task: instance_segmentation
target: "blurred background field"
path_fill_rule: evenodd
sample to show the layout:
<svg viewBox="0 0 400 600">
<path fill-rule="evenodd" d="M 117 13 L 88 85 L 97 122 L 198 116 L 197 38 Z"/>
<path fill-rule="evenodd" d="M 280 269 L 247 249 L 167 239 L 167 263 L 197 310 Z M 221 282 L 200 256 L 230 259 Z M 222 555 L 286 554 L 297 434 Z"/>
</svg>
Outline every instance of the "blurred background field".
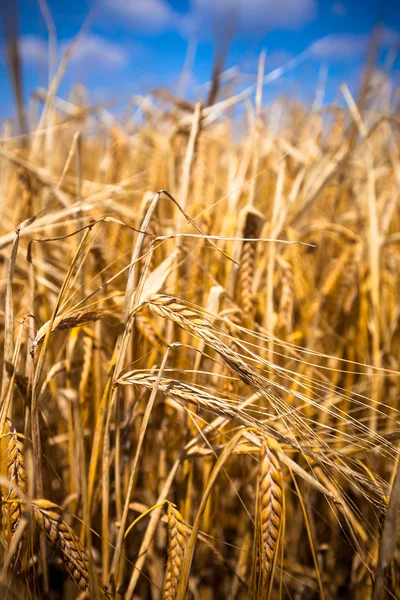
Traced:
<svg viewBox="0 0 400 600">
<path fill-rule="evenodd" d="M 21 0 L 2 9 L 0 183 L 0 340 L 1 344 L 0 449 L 0 590 L 4 598 L 245 599 L 400 598 L 399 350 L 400 346 L 400 102 L 399 85 L 400 14 L 393 3 L 329 2 L 285 0 L 278 6 L 267 0 L 169 2 L 162 0 L 71 2 Z"/>
</svg>

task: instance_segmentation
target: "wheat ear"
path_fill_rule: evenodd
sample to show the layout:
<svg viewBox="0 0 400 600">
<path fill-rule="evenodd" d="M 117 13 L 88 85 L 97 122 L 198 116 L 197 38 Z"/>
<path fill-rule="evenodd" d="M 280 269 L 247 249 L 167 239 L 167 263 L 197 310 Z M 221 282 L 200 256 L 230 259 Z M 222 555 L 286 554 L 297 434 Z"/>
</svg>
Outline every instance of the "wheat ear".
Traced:
<svg viewBox="0 0 400 600">
<path fill-rule="evenodd" d="M 106 311 L 98 310 L 100 311 L 86 311 L 78 311 L 71 313 L 64 317 L 62 315 L 58 315 L 55 319 L 53 324 L 52 331 L 69 329 L 85 325 L 90 322 L 94 322 L 112 314 Z M 48 321 L 40 328 L 36 335 L 33 345 L 34 348 L 43 341 L 48 330 L 50 321 Z"/>
<path fill-rule="evenodd" d="M 25 495 L 27 490 L 27 478 L 24 466 L 24 459 L 23 454 L 24 444 L 18 437 L 15 429 L 11 429 L 9 436 L 9 440 L 7 452 L 7 467 L 8 477 L 10 481 L 15 487 L 8 492 L 7 500 L 10 502 L 8 506 L 10 527 L 12 535 L 17 528 L 23 512 L 23 505 L 21 502 L 16 488 L 19 488 Z"/>
<path fill-rule="evenodd" d="M 263 559 L 261 562 L 264 572 L 268 575 L 271 571 L 278 543 L 283 513 L 283 481 L 279 461 L 276 453 L 269 447 L 267 442 L 263 441 L 260 452 L 259 473 L 259 513 L 261 528 Z"/>
<path fill-rule="evenodd" d="M 177 591 L 180 573 L 181 572 L 187 539 L 187 529 L 180 513 L 175 507 L 169 504 L 168 507 L 168 527 L 169 541 L 168 560 L 166 569 L 162 596 L 163 600 L 175 600 Z"/>
<path fill-rule="evenodd" d="M 33 504 L 33 511 L 36 522 L 40 530 L 44 531 L 53 545 L 57 546 L 61 553 L 61 558 L 66 569 L 81 591 L 89 591 L 89 558 L 85 549 L 79 539 L 72 530 L 61 518 L 55 511 L 42 508 L 37 504 L 47 501 L 35 501 Z"/>
<path fill-rule="evenodd" d="M 203 340 L 212 347 L 239 376 L 242 381 L 251 387 L 260 388 L 260 384 L 261 378 L 256 375 L 241 358 L 216 336 L 213 324 L 202 317 L 198 312 L 174 297 L 162 294 L 156 294 L 149 299 L 146 303 L 152 313 L 174 322 L 183 329 L 188 331 L 198 338 Z"/>
<path fill-rule="evenodd" d="M 248 241 L 243 242 L 240 264 L 241 268 L 239 277 L 240 285 L 240 302 L 245 314 L 250 315 L 254 312 L 254 304 L 253 285 L 257 247 L 256 242 Z M 260 234 L 262 220 L 260 218 L 258 214 L 248 211 L 243 232 L 243 237 L 248 240 L 257 238 Z"/>
<path fill-rule="evenodd" d="M 155 327 L 151 319 L 142 313 L 136 316 L 136 325 L 138 329 L 143 336 L 151 345 L 159 350 L 161 349 L 165 349 L 167 345 L 165 340 L 160 333 Z"/>
</svg>

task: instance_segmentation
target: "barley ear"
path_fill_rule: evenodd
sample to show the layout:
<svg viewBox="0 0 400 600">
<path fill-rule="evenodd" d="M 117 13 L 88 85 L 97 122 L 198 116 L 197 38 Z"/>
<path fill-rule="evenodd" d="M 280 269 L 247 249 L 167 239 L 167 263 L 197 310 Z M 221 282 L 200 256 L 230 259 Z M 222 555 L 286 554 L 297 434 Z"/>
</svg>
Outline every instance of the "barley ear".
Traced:
<svg viewBox="0 0 400 600">
<path fill-rule="evenodd" d="M 280 465 L 276 452 L 269 447 L 268 442 L 264 440 L 260 449 L 259 472 L 258 495 L 256 521 L 255 552 L 255 572 L 253 576 L 253 586 L 263 594 L 271 578 L 278 546 L 283 516 L 283 482 Z"/>
<path fill-rule="evenodd" d="M 78 587 L 83 592 L 89 592 L 89 559 L 86 550 L 78 538 L 72 530 L 54 510 L 50 510 L 54 505 L 44 500 L 35 500 L 33 503 L 33 512 L 35 520 L 39 529 L 45 532 L 51 544 L 58 548 L 60 552 L 62 561 L 65 568 Z"/>
<path fill-rule="evenodd" d="M 8 503 L 3 506 L 3 525 L 7 522 L 8 526 L 6 529 L 12 535 L 16 530 L 23 512 L 23 503 L 21 503 L 17 488 L 26 494 L 27 488 L 27 478 L 24 466 L 24 457 L 23 455 L 24 445 L 13 427 L 9 434 L 9 441 L 7 449 L 7 472 L 9 481 L 16 487 L 9 490 L 7 497 Z M 7 517 L 4 513 L 7 512 Z"/>
<path fill-rule="evenodd" d="M 163 600 L 171 600 L 175 599 L 186 546 L 187 536 L 185 526 L 181 515 L 177 508 L 170 504 L 168 506 L 168 531 L 169 539 L 168 560 L 166 569 L 162 596 Z"/>
</svg>

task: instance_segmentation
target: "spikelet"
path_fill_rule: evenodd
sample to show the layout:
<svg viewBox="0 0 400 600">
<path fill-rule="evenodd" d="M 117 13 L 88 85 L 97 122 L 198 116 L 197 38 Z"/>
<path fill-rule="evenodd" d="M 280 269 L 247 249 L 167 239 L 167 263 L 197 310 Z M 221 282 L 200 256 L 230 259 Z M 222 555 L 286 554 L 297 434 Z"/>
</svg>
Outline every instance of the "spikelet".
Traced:
<svg viewBox="0 0 400 600">
<path fill-rule="evenodd" d="M 24 445 L 17 435 L 15 429 L 12 429 L 10 433 L 7 454 L 7 467 L 8 477 L 11 483 L 25 494 L 27 490 L 27 478 L 24 466 L 24 460 L 23 453 Z M 8 512 L 9 523 L 11 534 L 13 534 L 17 528 L 23 512 L 23 505 L 16 489 L 11 489 L 7 496 L 8 503 L 5 507 Z"/>
<path fill-rule="evenodd" d="M 162 294 L 158 294 L 153 296 L 147 301 L 147 305 L 152 313 L 174 322 L 183 329 L 188 331 L 198 338 L 202 339 L 208 344 L 222 357 L 229 367 L 233 369 L 239 376 L 241 380 L 252 388 L 265 389 L 265 384 L 261 379 L 241 358 L 238 354 L 233 351 L 217 337 L 213 324 L 205 319 L 197 312 L 176 298 Z"/>
<path fill-rule="evenodd" d="M 240 296 L 240 303 L 245 314 L 252 316 L 254 309 L 254 303 L 253 284 L 255 268 L 255 264 L 257 251 L 257 242 L 243 241 L 240 263 L 241 267 L 239 276 Z M 259 237 L 263 222 L 262 216 L 252 210 L 248 210 L 245 221 L 242 233 L 242 238 L 255 239 Z"/>
<path fill-rule="evenodd" d="M 172 600 L 176 598 L 177 589 L 186 546 L 187 536 L 183 520 L 179 511 L 172 505 L 168 503 L 168 527 L 169 541 L 168 560 L 166 569 L 162 596 L 163 600 Z"/>
<path fill-rule="evenodd" d="M 159 350 L 161 350 L 167 346 L 166 342 L 162 336 L 159 332 L 155 327 L 153 323 L 145 314 L 141 313 L 136 316 L 136 325 L 138 329 L 143 336 L 151 345 Z"/>
<path fill-rule="evenodd" d="M 35 500 L 33 503 L 33 511 L 36 522 L 40 530 L 44 531 L 52 544 L 60 550 L 62 561 L 67 571 L 78 587 L 83 592 L 89 591 L 89 559 L 86 551 L 79 539 L 72 530 L 61 518 L 54 510 L 49 510 L 48 506 L 53 507 L 51 503 L 41 500 Z"/>
<path fill-rule="evenodd" d="M 158 391 L 172 398 L 182 405 L 189 403 L 205 409 L 210 413 L 230 419 L 234 422 L 265 432 L 262 426 L 252 415 L 245 411 L 238 411 L 236 407 L 227 402 L 223 402 L 219 397 L 208 393 L 202 389 L 182 382 L 178 380 L 162 377 L 158 385 Z M 151 391 L 156 384 L 157 376 L 146 372 L 135 371 L 124 374 L 117 382 L 122 385 L 134 385 L 140 388 L 146 388 Z"/>
<path fill-rule="evenodd" d="M 261 528 L 262 549 L 263 553 L 261 563 L 261 567 L 266 575 L 270 574 L 278 544 L 283 512 L 283 481 L 279 461 L 276 452 L 272 451 L 265 440 L 261 447 L 260 453 L 259 472 L 259 491 L 258 512 Z"/>
<path fill-rule="evenodd" d="M 84 310 L 71 313 L 65 316 L 61 315 L 56 317 L 53 324 L 52 331 L 69 329 L 81 326 L 101 319 L 110 314 L 108 311 L 86 311 Z M 34 348 L 43 341 L 48 330 L 50 321 L 48 321 L 38 331 L 33 344 L 33 348 Z"/>
</svg>

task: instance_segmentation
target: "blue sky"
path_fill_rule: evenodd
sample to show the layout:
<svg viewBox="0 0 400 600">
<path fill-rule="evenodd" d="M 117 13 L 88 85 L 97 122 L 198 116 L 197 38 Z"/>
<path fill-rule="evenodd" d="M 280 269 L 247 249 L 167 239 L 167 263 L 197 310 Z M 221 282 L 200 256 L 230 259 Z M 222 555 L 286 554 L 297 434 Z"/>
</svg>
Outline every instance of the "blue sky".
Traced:
<svg viewBox="0 0 400 600">
<path fill-rule="evenodd" d="M 331 102 L 342 79 L 355 91 L 371 30 L 378 20 L 385 22 L 380 60 L 383 65 L 390 50 L 400 42 L 400 11 L 395 0 L 242 0 L 46 0 L 56 28 L 59 56 L 84 25 L 84 30 L 60 89 L 60 94 L 67 97 L 74 82 L 82 83 L 88 90 L 92 101 L 106 101 L 110 107 L 115 103 L 124 104 L 134 94 L 142 94 L 164 85 L 176 93 L 189 43 L 194 57 L 190 79 L 180 91 L 190 98 L 200 97 L 204 90 L 200 86 L 209 80 L 214 56 L 224 48 L 226 40 L 230 40 L 226 68 L 236 64 L 244 75 L 242 79 L 244 87 L 254 80 L 259 52 L 265 47 L 267 53 L 266 73 L 306 51 L 307 55 L 302 63 L 265 89 L 266 100 L 283 93 L 306 100 L 312 100 L 322 65 L 328 72 L 326 100 Z M 19 0 L 20 36 L 26 100 L 35 87 L 47 85 L 48 63 L 47 55 L 48 33 L 38 0 Z M 0 56 L 0 80 L 2 92 L 0 119 L 11 115 L 13 110 L 12 91 L 8 79 L 5 57 Z M 400 81 L 400 60 L 398 56 L 390 70 L 394 82 Z"/>
</svg>

